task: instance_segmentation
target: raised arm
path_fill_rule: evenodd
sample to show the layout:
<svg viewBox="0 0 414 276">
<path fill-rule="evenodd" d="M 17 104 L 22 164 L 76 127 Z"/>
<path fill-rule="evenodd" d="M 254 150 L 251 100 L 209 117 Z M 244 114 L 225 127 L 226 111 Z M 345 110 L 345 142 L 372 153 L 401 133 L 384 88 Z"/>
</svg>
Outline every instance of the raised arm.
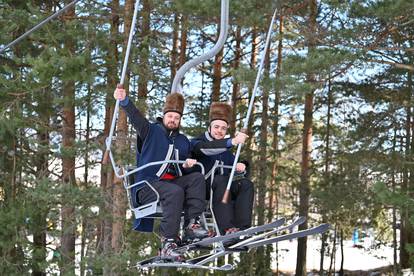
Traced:
<svg viewBox="0 0 414 276">
<path fill-rule="evenodd" d="M 125 89 L 121 88 L 116 88 L 114 92 L 114 98 L 118 100 L 120 100 L 120 105 L 125 111 L 132 124 L 136 130 L 137 131 L 137 135 L 143 140 L 147 137 L 149 129 L 149 122 L 143 115 L 129 99 L 126 95 Z"/>
</svg>

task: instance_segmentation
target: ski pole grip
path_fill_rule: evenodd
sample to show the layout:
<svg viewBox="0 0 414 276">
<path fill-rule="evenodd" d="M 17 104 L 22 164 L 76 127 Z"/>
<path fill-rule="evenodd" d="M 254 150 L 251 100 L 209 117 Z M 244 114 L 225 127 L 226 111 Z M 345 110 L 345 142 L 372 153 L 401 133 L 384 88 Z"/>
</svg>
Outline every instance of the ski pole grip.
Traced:
<svg viewBox="0 0 414 276">
<path fill-rule="evenodd" d="M 106 165 L 108 163 L 109 155 L 109 150 L 105 150 L 103 158 L 102 164 Z"/>
<path fill-rule="evenodd" d="M 223 204 L 227 204 L 228 202 L 229 197 L 230 195 L 230 191 L 226 189 L 223 196 L 222 201 Z"/>
<path fill-rule="evenodd" d="M 241 132 L 245 134 L 249 133 L 248 132 L 247 128 L 244 128 L 240 129 L 240 133 Z"/>
<path fill-rule="evenodd" d="M 117 86 L 117 88 L 123 89 L 123 87 L 124 89 L 123 84 L 118 83 Z"/>
</svg>

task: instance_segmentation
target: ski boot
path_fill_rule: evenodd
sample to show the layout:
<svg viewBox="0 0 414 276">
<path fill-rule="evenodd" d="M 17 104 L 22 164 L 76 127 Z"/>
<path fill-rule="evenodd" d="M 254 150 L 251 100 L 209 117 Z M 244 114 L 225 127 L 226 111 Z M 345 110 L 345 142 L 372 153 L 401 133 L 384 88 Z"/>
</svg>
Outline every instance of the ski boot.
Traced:
<svg viewBox="0 0 414 276">
<path fill-rule="evenodd" d="M 209 236 L 209 231 L 204 228 L 200 223 L 198 218 L 193 218 L 195 219 L 190 219 L 190 221 L 184 230 L 183 242 L 186 243 L 190 243 L 192 242 L 201 240 Z"/>
<path fill-rule="evenodd" d="M 223 245 L 224 247 L 228 247 L 241 241 L 242 240 L 238 237 L 234 238 L 233 238 L 223 241 Z M 224 235 L 228 235 L 240 231 L 240 229 L 235 227 L 230 227 L 232 228 L 227 228 Z"/>
<path fill-rule="evenodd" d="M 184 261 L 184 257 L 183 256 L 180 252 L 176 251 L 177 247 L 178 247 L 177 242 L 175 239 L 163 239 L 162 242 L 162 247 L 160 250 L 159 256 L 161 261 L 174 262 L 180 262 Z"/>
</svg>

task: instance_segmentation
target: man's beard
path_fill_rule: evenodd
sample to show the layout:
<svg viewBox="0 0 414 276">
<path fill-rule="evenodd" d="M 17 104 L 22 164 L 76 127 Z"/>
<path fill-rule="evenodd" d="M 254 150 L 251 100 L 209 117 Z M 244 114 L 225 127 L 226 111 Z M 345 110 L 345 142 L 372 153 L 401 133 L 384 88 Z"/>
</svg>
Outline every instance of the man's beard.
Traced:
<svg viewBox="0 0 414 276">
<path fill-rule="evenodd" d="M 175 131 L 179 129 L 179 124 L 176 128 L 175 126 L 171 127 L 167 124 L 168 125 L 164 125 L 167 130 L 170 131 Z"/>
</svg>

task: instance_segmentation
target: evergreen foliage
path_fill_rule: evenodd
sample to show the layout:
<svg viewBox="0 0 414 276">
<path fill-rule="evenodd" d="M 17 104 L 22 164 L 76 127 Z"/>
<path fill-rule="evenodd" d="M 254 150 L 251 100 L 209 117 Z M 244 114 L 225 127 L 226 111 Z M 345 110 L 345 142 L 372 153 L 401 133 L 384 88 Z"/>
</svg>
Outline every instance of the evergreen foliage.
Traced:
<svg viewBox="0 0 414 276">
<path fill-rule="evenodd" d="M 231 101 L 234 85 L 240 85 L 236 96 L 236 127 L 241 129 L 247 110 L 247 104 L 256 76 L 260 53 L 263 48 L 269 16 L 278 8 L 277 28 L 273 30 L 269 75 L 262 80 L 252 115 L 250 145 L 243 148 L 242 158 L 251 161 L 252 181 L 258 184 L 259 170 L 265 168 L 268 174 L 264 192 L 266 196 L 255 201 L 255 220 L 297 215 L 299 207 L 305 98 L 311 93 L 314 97 L 310 178 L 309 226 L 325 220 L 333 225 L 327 241 L 326 259 L 333 254 L 337 235 L 350 240 L 354 228 L 374 228 L 377 246 L 393 243 L 393 235 L 398 232 L 399 263 L 395 269 L 414 267 L 414 130 L 413 87 L 414 59 L 414 22 L 412 18 L 414 7 L 411 0 L 340 1 L 328 0 L 317 1 L 317 32 L 312 32 L 308 24 L 309 12 L 308 1 L 264 1 L 240 0 L 230 2 L 230 28 L 221 63 L 220 100 Z M 78 1 L 74 18 L 58 17 L 11 48 L 0 54 L 0 207 L 0 274 L 58 275 L 65 262 L 60 250 L 62 234 L 75 230 L 76 275 L 136 275 L 135 262 L 156 254 L 159 243 L 157 235 L 132 232 L 130 214 L 122 218 L 112 217 L 113 180 L 107 167 L 101 164 L 105 135 L 104 130 L 114 104 L 112 82 L 119 78 L 124 47 L 125 0 Z M 149 13 L 150 31 L 142 37 L 144 12 L 141 4 L 129 65 L 129 83 L 130 97 L 153 120 L 161 114 L 164 97 L 170 92 L 174 25 L 174 15 L 179 19 L 178 34 L 187 34 L 187 48 L 175 50 L 188 61 L 211 48 L 217 38 L 220 1 L 180 0 L 169 1 L 151 0 Z M 215 61 L 213 59 L 191 70 L 185 77 L 183 87 L 186 103 L 182 130 L 191 137 L 205 132 L 213 87 Z M 70 1 L 5 1 L 0 2 L 0 44 L 1 48 Z M 262 254 L 269 260 L 272 249 L 233 258 L 239 265 L 233 275 L 270 273 L 270 267 L 260 267 Z M 75 141 L 72 147 L 63 147 L 64 106 L 69 103 L 75 110 Z M 131 129 L 126 149 L 115 156 L 121 163 L 135 165 L 135 132 Z M 119 218 L 123 224 L 121 252 L 113 253 L 111 246 L 111 224 Z M 75 157 L 75 178 L 72 187 L 64 184 L 62 159 Z M 61 213 L 64 206 L 73 207 L 70 227 L 65 228 Z M 74 85 L 74 101 L 64 96 L 67 83 Z M 148 92 L 143 98 L 138 95 L 138 88 L 144 82 Z M 111 24 L 114 20 L 120 24 L 115 37 L 111 32 Z M 263 110 L 268 110 L 268 120 L 262 124 Z M 260 143 L 261 133 L 267 130 L 266 142 Z M 241 44 L 241 57 L 236 54 L 236 42 Z M 183 275 L 173 269 L 164 272 L 170 275 Z M 160 270 L 150 269 L 147 275 L 158 275 Z M 263 102 L 263 93 L 269 93 L 269 102 Z M 235 37 L 237 27 L 241 30 L 240 38 Z M 259 157 L 266 151 L 266 163 Z M 278 43 L 282 43 L 280 57 L 278 53 Z M 73 49 L 64 46 L 73 41 Z M 276 148 L 271 145 L 274 138 L 277 142 Z M 283 34 L 279 29 L 283 18 Z M 279 125 L 274 129 L 275 119 Z"/>
</svg>

